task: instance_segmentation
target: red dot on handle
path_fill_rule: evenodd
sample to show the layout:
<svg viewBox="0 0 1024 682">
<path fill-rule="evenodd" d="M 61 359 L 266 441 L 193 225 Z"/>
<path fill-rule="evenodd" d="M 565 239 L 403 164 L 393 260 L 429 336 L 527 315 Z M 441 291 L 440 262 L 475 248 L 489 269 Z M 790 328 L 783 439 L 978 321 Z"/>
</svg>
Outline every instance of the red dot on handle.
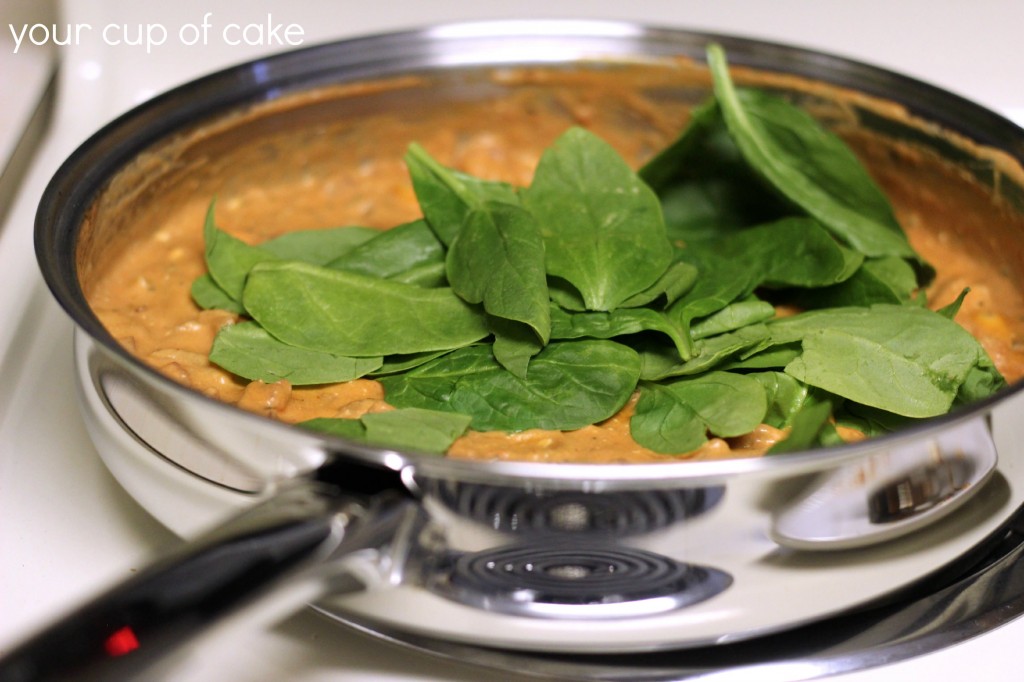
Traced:
<svg viewBox="0 0 1024 682">
<path fill-rule="evenodd" d="M 107 653 L 112 656 L 123 656 L 140 647 L 137 636 L 130 627 L 125 626 L 111 634 L 104 642 L 104 647 Z"/>
</svg>

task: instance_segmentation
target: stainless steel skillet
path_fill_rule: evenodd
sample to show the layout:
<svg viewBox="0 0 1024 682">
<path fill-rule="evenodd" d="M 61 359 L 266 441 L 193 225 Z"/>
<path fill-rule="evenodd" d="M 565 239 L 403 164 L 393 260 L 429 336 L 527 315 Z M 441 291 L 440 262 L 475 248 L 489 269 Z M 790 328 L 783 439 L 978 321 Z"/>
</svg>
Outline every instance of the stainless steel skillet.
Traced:
<svg viewBox="0 0 1024 682">
<path fill-rule="evenodd" d="M 495 67 L 700 58 L 712 37 L 725 46 L 735 64 L 805 77 L 905 105 L 912 114 L 957 134 L 933 136 L 853 97 L 863 123 L 893 136 L 907 136 L 981 175 L 997 178 L 1008 203 L 1021 199 L 1012 169 L 1024 156 L 1021 130 L 996 115 L 934 88 L 875 68 L 808 51 L 740 39 L 620 24 L 581 22 L 511 22 L 451 26 L 320 46 L 236 67 L 167 93 L 118 119 L 83 145 L 57 173 L 40 206 L 36 247 L 47 284 L 77 324 L 80 379 L 91 431 L 100 447 L 126 436 L 153 459 L 152 470 L 169 467 L 205 494 L 234 496 L 238 507 L 264 501 L 208 539 L 76 615 L 8 657 L 5 669 L 30 678 L 68 670 L 134 669 L 274 579 L 332 556 L 327 573 L 359 576 L 369 598 L 340 606 L 450 637 L 512 648 L 633 651 L 696 645 L 772 631 L 884 597 L 984 540 L 1020 502 L 1022 469 L 1012 436 L 991 427 L 989 413 L 1019 397 L 1019 387 L 925 426 L 862 444 L 775 458 L 633 466 L 471 463 L 372 448 L 314 435 L 223 405 L 172 382 L 139 362 L 110 337 L 88 305 L 83 290 L 94 270 L 160 210 L 161 200 L 207 198 L 233 149 L 259 136 L 313 129 L 330 118 L 481 96 L 480 80 L 466 75 Z M 898 523 L 863 523 L 872 496 L 914 473 L 927 475 L 935 453 L 966 453 L 972 476 L 964 493 L 917 500 L 919 512 Z M 300 90 L 410 74 L 430 73 L 432 86 L 276 107 Z M 780 613 L 777 603 L 755 598 L 768 586 L 807 584 L 809 572 L 831 583 L 840 578 L 861 589 Z M 741 606 L 744 618 L 708 628 L 709 615 Z M 295 171 L 303 162 L 275 146 L 274 168 Z M 1006 166 L 993 155 L 980 164 L 970 155 L 975 145 L 1001 150 Z M 132 489 L 145 506 L 162 473 Z M 846 568 L 878 567 L 872 587 Z M 486 638 L 495 621 L 502 627 L 500 639 Z M 848 494 L 846 480 L 870 478 Z M 841 548 L 822 560 L 814 548 Z M 1020 254 L 1019 231 L 1007 249 Z M 124 481 L 137 474 L 111 466 Z M 443 606 L 453 617 L 436 618 Z"/>
</svg>

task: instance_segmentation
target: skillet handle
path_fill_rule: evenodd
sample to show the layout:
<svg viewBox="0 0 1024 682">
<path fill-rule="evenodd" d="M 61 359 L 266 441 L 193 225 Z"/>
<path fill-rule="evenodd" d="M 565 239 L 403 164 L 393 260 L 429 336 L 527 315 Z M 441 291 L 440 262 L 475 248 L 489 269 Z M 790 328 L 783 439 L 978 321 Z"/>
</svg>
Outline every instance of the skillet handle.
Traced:
<svg viewBox="0 0 1024 682">
<path fill-rule="evenodd" d="M 301 480 L 160 560 L 25 641 L 0 660 L 0 682 L 33 682 L 45 680 L 125 680 L 137 675 L 221 617 L 254 601 L 272 587 L 332 558 L 370 547 L 380 547 L 403 519 L 412 502 L 400 494 L 383 491 L 368 501 L 341 493 L 337 487 L 313 480 Z"/>
</svg>

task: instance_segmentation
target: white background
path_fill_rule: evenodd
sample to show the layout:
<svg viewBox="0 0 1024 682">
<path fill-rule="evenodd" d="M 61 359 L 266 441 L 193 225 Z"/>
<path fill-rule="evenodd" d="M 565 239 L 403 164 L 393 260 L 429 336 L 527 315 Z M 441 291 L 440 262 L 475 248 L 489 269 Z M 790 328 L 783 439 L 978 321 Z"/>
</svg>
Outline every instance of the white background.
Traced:
<svg viewBox="0 0 1024 682">
<path fill-rule="evenodd" d="M 0 306 L 0 650 L 105 584 L 128 576 L 152 553 L 176 540 L 127 497 L 102 467 L 83 430 L 71 385 L 70 324 L 45 292 L 35 268 L 31 247 L 32 216 L 42 187 L 57 165 L 84 137 L 123 110 L 161 90 L 205 72 L 267 52 L 280 51 L 281 46 L 230 46 L 218 30 L 230 23 L 278 23 L 302 26 L 305 43 L 457 20 L 509 17 L 571 17 L 624 19 L 784 41 L 857 58 L 927 80 L 1015 117 L 1024 112 L 1024 57 L 1019 48 L 1024 21 L 1023 0 L 804 0 L 628 1 L 519 0 L 515 2 L 380 0 L 372 3 L 331 0 L 254 1 L 180 0 L 158 3 L 118 0 L 47 2 L 0 0 L 0 166 L 6 161 L 53 65 L 60 64 L 55 115 L 13 204 L 0 207 Z M 399 651 L 329 627 L 305 611 L 265 628 L 242 627 L 214 633 L 164 671 L 169 680 L 443 680 L 512 679 Z M 850 678 L 859 682 L 916 679 L 1014 679 L 1024 624 L 1018 622 L 964 646 Z M 89 23 L 93 28 L 78 45 L 15 48 L 9 27 L 35 23 Z M 100 37 L 100 29 L 111 22 L 130 27 L 160 24 L 168 30 L 167 44 L 151 48 L 110 45 Z M 199 23 L 209 11 L 212 28 L 208 46 L 178 45 L 177 30 L 186 23 Z"/>
</svg>

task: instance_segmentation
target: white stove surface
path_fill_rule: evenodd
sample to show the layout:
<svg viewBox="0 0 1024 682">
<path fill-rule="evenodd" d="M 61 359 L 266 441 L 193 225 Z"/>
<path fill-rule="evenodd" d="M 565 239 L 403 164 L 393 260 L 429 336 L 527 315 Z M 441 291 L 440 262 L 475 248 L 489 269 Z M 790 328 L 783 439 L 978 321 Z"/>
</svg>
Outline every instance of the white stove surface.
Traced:
<svg viewBox="0 0 1024 682">
<path fill-rule="evenodd" d="M 130 576 L 152 554 L 177 540 L 128 497 L 105 470 L 84 430 L 72 384 L 71 324 L 48 295 L 36 270 L 31 235 L 34 211 L 43 187 L 58 165 L 87 135 L 122 111 L 157 92 L 211 70 L 288 47 L 281 44 L 229 45 L 245 35 L 229 24 L 264 26 L 248 29 L 249 42 L 278 38 L 308 45 L 325 40 L 451 21 L 496 18 L 563 17 L 620 19 L 757 37 L 832 51 L 912 75 L 968 97 L 1024 123 L 1024 67 L 1017 47 L 1024 8 L 1021 0 L 901 0 L 817 0 L 746 0 L 690 1 L 518 0 L 514 3 L 389 1 L 370 4 L 341 0 L 245 1 L 215 0 L 144 3 L 121 0 L 64 0 L 54 18 L 46 15 L 47 3 L 34 3 L 35 13 L 16 0 L 0 0 L 0 164 L 5 163 L 44 87 L 51 64 L 60 64 L 54 119 L 15 197 L 0 231 L 0 655 L 16 641 L 106 585 Z M 307 611 L 235 622 L 210 634 L 160 668 L 161 680 L 310 680 L 395 682 L 498 679 L 514 681 L 516 677 L 416 654 L 348 632 Z M 852 682 L 965 679 L 1008 680 L 1019 678 L 1018 649 L 1024 637 L 1024 618 L 947 650 L 841 677 Z M 200 29 L 205 18 L 208 44 L 184 45 L 194 35 L 186 25 Z M 47 36 L 33 23 L 44 23 L 63 46 L 33 47 Z M 152 44 L 125 45 L 148 35 Z M 757 680 L 775 679 L 766 670 Z"/>
</svg>

